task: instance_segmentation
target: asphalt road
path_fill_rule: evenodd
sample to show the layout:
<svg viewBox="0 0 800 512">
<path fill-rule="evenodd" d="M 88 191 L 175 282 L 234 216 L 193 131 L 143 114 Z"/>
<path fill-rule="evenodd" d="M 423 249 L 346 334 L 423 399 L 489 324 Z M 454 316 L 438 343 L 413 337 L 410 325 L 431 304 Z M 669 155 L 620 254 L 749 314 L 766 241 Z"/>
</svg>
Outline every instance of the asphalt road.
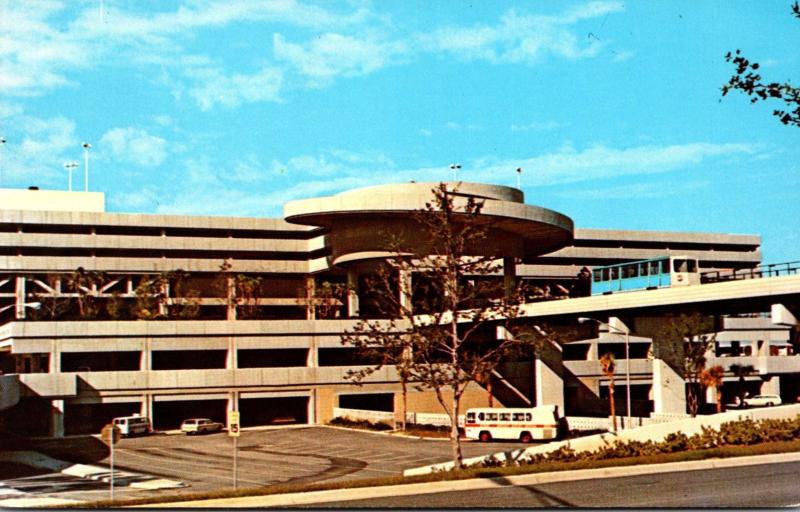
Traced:
<svg viewBox="0 0 800 512">
<path fill-rule="evenodd" d="M 531 486 L 512 486 L 472 491 L 464 491 L 314 504 L 307 508 L 437 508 L 530 508 L 583 507 L 616 508 L 743 508 L 800 507 L 800 486 L 798 482 L 800 462 L 790 462 L 717 469 L 713 469 L 554 483 Z"/>
<path fill-rule="evenodd" d="M 302 427 L 265 430 L 245 431 L 239 439 L 238 462 L 238 488 L 266 486 L 278 483 L 304 483 L 348 480 L 401 475 L 404 469 L 445 461 L 451 458 L 450 443 L 446 440 L 423 440 L 324 427 Z M 186 488 L 155 491 L 134 490 L 119 484 L 114 492 L 117 499 L 166 494 L 183 494 L 191 492 L 210 491 L 233 487 L 233 441 L 225 432 L 203 436 L 159 435 L 122 439 L 115 447 L 115 470 L 160 477 L 185 482 Z M 0 489 L 13 490 L 43 496 L 92 501 L 108 498 L 108 484 L 57 474 L 42 474 L 34 476 L 22 475 L 19 479 L 7 474 L 0 481 Z M 465 441 L 463 447 L 465 457 L 521 448 L 519 443 L 481 443 Z M 96 465 L 107 466 L 110 460 L 98 458 Z"/>
</svg>

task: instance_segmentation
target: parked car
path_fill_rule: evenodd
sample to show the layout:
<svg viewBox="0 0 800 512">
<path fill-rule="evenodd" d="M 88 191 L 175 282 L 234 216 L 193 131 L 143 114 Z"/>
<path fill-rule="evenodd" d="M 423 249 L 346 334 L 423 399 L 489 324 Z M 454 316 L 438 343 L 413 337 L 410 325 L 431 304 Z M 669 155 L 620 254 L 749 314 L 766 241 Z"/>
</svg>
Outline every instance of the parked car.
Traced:
<svg viewBox="0 0 800 512">
<path fill-rule="evenodd" d="M 763 395 L 757 395 L 750 397 L 746 397 L 743 401 L 743 406 L 745 407 L 768 406 L 781 405 L 782 403 L 781 397 L 779 395 L 771 394 L 765 394 Z"/>
<path fill-rule="evenodd" d="M 223 425 L 219 422 L 215 422 L 207 418 L 195 418 L 191 419 L 188 419 L 182 422 L 181 431 L 188 435 L 218 432 L 223 429 Z"/>
<path fill-rule="evenodd" d="M 149 418 L 138 415 L 132 416 L 113 418 L 113 423 L 120 431 L 120 436 L 125 437 L 139 435 L 146 435 L 152 433 L 152 427 Z"/>
</svg>

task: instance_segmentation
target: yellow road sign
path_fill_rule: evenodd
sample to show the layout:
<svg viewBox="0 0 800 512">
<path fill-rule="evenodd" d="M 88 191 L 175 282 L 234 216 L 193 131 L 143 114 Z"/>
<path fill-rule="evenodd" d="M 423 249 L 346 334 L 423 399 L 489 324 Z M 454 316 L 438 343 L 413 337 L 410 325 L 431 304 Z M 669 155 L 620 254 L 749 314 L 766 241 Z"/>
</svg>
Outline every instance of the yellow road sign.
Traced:
<svg viewBox="0 0 800 512">
<path fill-rule="evenodd" d="M 234 437 L 240 437 L 240 413 L 237 411 L 228 411 L 228 416 L 227 420 L 228 426 L 228 432 L 229 436 Z"/>
</svg>

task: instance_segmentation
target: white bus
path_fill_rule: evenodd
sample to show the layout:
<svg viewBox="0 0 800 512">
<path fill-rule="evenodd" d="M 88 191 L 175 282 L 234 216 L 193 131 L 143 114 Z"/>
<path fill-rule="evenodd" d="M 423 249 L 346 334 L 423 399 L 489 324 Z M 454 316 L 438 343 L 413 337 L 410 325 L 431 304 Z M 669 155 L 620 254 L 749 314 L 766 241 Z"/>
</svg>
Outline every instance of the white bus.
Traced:
<svg viewBox="0 0 800 512">
<path fill-rule="evenodd" d="M 120 429 L 120 435 L 124 437 L 128 436 L 148 434 L 152 432 L 151 424 L 149 418 L 142 416 L 136 415 L 132 416 L 113 418 L 113 424 Z"/>
<path fill-rule="evenodd" d="M 465 418 L 464 428 L 466 437 L 484 442 L 488 442 L 494 439 L 514 439 L 526 443 L 536 440 L 546 440 L 555 439 L 558 434 L 558 419 L 555 405 L 546 405 L 532 408 L 475 408 L 467 410 Z"/>
</svg>

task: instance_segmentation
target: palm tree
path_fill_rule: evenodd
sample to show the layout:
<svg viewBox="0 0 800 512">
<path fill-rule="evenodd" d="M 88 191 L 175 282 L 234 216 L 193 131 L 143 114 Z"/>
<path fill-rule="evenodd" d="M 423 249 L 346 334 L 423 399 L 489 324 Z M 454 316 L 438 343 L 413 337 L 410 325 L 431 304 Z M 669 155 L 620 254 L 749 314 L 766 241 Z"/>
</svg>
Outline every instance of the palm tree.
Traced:
<svg viewBox="0 0 800 512">
<path fill-rule="evenodd" d="M 615 409 L 614 388 L 614 378 L 616 366 L 614 356 L 612 353 L 608 352 L 599 359 L 602 369 L 603 374 L 609 379 L 609 394 L 610 412 L 612 419 L 613 431 L 617 432 L 617 425 Z"/>
<path fill-rule="evenodd" d="M 718 365 L 711 368 L 703 370 L 700 375 L 700 380 L 704 387 L 715 387 L 716 405 L 717 414 L 722 412 L 722 390 L 724 371 L 723 367 Z"/>
<path fill-rule="evenodd" d="M 755 373 L 756 369 L 751 365 L 744 365 L 736 363 L 730 366 L 729 370 L 735 374 L 739 379 L 738 390 L 739 406 L 742 407 L 744 403 L 744 395 L 745 393 L 744 388 L 745 376 Z"/>
</svg>

